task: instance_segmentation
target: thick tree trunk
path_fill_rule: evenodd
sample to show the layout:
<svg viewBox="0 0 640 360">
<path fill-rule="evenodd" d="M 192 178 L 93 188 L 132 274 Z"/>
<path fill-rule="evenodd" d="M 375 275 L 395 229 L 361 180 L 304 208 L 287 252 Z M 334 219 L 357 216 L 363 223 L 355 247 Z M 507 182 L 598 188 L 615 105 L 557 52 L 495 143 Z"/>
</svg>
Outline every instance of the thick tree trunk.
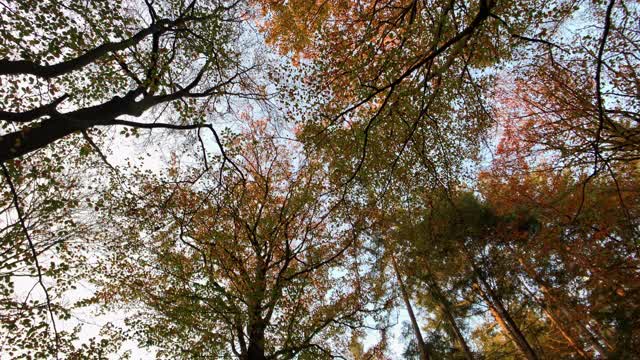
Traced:
<svg viewBox="0 0 640 360">
<path fill-rule="evenodd" d="M 255 276 L 252 290 L 247 301 L 248 309 L 248 324 L 247 328 L 248 336 L 248 345 L 247 350 L 248 360 L 266 360 L 265 351 L 265 337 L 266 321 L 263 315 L 264 307 L 263 308 L 266 291 L 266 278 L 267 266 L 261 257 L 255 267 Z M 259 257 L 261 255 L 256 246 L 255 250 Z"/>
<path fill-rule="evenodd" d="M 266 360 L 265 351 L 264 327 L 260 324 L 253 324 L 249 330 L 249 342 L 247 350 L 248 360 Z"/>
<path fill-rule="evenodd" d="M 396 275 L 403 300 L 410 318 L 411 323 L 418 345 L 421 360 L 430 360 L 429 350 L 422 336 L 421 332 L 411 305 L 410 300 L 400 273 L 398 268 L 396 259 L 395 255 L 391 254 L 392 263 L 394 271 Z"/>
<path fill-rule="evenodd" d="M 49 119 L 43 121 L 37 125 L 15 132 L 0 136 L 0 162 L 20 157 L 28 153 L 44 147 L 79 130 L 83 130 L 74 123 L 56 119 Z"/>
</svg>

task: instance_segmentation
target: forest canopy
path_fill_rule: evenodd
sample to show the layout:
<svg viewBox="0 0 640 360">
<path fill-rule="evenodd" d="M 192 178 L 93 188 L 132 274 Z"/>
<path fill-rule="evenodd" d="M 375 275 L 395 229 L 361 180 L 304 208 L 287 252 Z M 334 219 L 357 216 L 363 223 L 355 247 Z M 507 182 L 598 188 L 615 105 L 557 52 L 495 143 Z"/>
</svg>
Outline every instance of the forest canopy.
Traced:
<svg viewBox="0 0 640 360">
<path fill-rule="evenodd" d="M 620 0 L 320 0 L 0 0 L 0 359 L 237 359 L 241 360 L 372 359 L 638 359 L 640 353 L 640 2 Z"/>
</svg>

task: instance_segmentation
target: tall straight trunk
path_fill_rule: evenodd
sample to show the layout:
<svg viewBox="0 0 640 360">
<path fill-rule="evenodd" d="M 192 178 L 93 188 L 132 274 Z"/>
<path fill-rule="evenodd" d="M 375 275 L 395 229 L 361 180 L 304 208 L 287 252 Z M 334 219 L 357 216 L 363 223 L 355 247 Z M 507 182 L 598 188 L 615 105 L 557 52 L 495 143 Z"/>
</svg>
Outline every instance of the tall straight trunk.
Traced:
<svg viewBox="0 0 640 360">
<path fill-rule="evenodd" d="M 451 310 L 450 304 L 436 280 L 432 277 L 430 267 L 425 262 L 424 266 L 428 273 L 427 283 L 431 292 L 438 303 L 439 308 L 449 324 L 467 360 L 474 360 L 473 354 L 468 345 L 459 327 Z"/>
<path fill-rule="evenodd" d="M 524 258 L 519 257 L 518 260 L 525 272 L 540 288 L 545 300 L 544 303 L 538 299 L 534 298 L 543 311 L 554 325 L 561 333 L 569 345 L 582 357 L 586 359 L 590 358 L 583 346 L 581 341 L 574 335 L 574 329 L 566 319 L 571 319 L 572 317 L 566 310 L 554 295 L 550 292 L 550 285 L 539 276 L 529 265 Z M 550 302 L 553 308 L 559 308 L 561 315 L 564 315 L 565 320 L 559 319 L 552 309 L 546 305 Z M 601 352 L 601 345 L 597 341 L 594 347 L 600 353 L 604 359 L 606 354 Z M 591 338 L 591 334 L 586 335 Z M 579 321 L 576 321 L 580 326 Z M 515 253 L 513 249 L 510 250 Z"/>
<path fill-rule="evenodd" d="M 521 353 L 528 360 L 537 360 L 538 357 L 522 332 L 511 316 L 499 297 L 495 293 L 487 281 L 481 270 L 477 266 L 465 243 L 461 242 L 462 249 L 467 259 L 478 282 L 478 289 L 481 295 L 489 307 L 494 317 L 499 324 L 514 342 Z"/>
<path fill-rule="evenodd" d="M 248 340 L 246 356 L 246 360 L 266 360 L 265 351 L 265 335 L 266 321 L 261 317 L 260 301 L 255 302 L 251 301 L 249 303 L 249 320 L 247 326 L 247 336 Z"/>
<path fill-rule="evenodd" d="M 575 339 L 573 335 L 564 326 L 556 317 L 544 304 L 539 304 L 543 311 L 547 316 L 552 323 L 560 332 L 570 346 L 584 359 L 590 359 L 590 356 L 586 352 L 579 341 Z"/>
<path fill-rule="evenodd" d="M 603 341 L 605 345 L 609 348 L 609 350 L 605 349 L 601 343 L 599 338 L 605 338 L 601 334 L 595 333 L 584 324 L 580 322 L 579 326 L 589 338 L 591 340 L 590 343 L 599 354 L 600 358 L 604 359 L 608 359 L 610 350 L 613 350 L 612 346 L 605 340 Z"/>
<path fill-rule="evenodd" d="M 464 337 L 462 333 L 455 320 L 455 318 L 451 312 L 449 307 L 443 304 L 439 304 L 442 312 L 449 323 L 464 354 L 466 360 L 474 360 L 473 354 L 468 346 Z"/>
<path fill-rule="evenodd" d="M 429 350 L 423 338 L 418 324 L 410 302 L 410 300 L 400 273 L 398 267 L 396 259 L 394 254 L 392 252 L 391 257 L 392 261 L 392 265 L 398 281 L 400 290 L 402 295 L 405 306 L 409 315 L 412 326 L 418 345 L 421 360 L 430 360 Z"/>
<path fill-rule="evenodd" d="M 519 328 L 510 315 L 502 303 L 489 288 L 486 288 L 486 283 L 478 286 L 478 290 L 496 321 L 505 333 L 514 343 L 523 356 L 528 360 L 537 360 L 538 358 L 534 351 Z"/>
<path fill-rule="evenodd" d="M 485 301 L 490 311 L 496 322 L 500 327 L 502 329 L 503 333 L 507 335 L 508 338 L 515 342 L 516 342 L 513 336 L 512 335 L 511 330 L 493 304 L 487 299 L 483 295 L 483 298 Z"/>
</svg>

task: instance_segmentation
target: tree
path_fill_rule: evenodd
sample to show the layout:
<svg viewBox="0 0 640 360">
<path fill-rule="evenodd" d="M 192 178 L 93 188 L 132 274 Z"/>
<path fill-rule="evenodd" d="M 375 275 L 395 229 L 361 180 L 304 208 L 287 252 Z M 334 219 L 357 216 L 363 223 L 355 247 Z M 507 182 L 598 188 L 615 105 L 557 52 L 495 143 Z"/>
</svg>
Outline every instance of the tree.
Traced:
<svg viewBox="0 0 640 360">
<path fill-rule="evenodd" d="M 202 0 L 131 3 L 53 1 L 22 1 L 3 8 L 3 18 L 7 18 L 7 25 L 2 30 L 0 73 L 6 85 L 1 93 L 3 106 L 0 112 L 0 123 L 6 132 L 0 138 L 0 162 L 15 159 L 79 132 L 92 144 L 86 131 L 92 128 L 122 126 L 133 129 L 123 132 L 137 134 L 138 129 L 160 129 L 185 130 L 206 128 L 215 131 L 205 120 L 205 112 L 213 110 L 220 99 L 231 96 L 260 97 L 260 92 L 248 75 L 255 65 L 246 65 L 237 47 L 241 30 L 238 23 L 246 9 L 241 2 L 231 2 Z M 138 117 L 152 109 L 158 109 L 158 119 L 169 109 L 168 122 L 136 122 L 125 117 Z"/>
<path fill-rule="evenodd" d="M 423 300 L 421 304 L 437 315 L 446 326 L 451 345 L 456 344 L 462 357 L 473 358 L 466 339 L 459 318 L 470 312 L 473 307 L 486 307 L 502 330 L 507 338 L 515 344 L 517 350 L 526 358 L 537 358 L 536 353 L 518 321 L 510 302 L 513 296 L 511 278 L 499 276 L 503 271 L 495 265 L 499 263 L 494 252 L 498 250 L 491 240 L 495 233 L 497 219 L 489 209 L 483 206 L 472 195 L 463 193 L 455 197 L 443 192 L 424 195 L 428 205 L 425 209 L 401 215 L 397 227 L 396 235 L 406 249 L 407 266 L 412 269 L 412 275 L 418 284 L 423 284 L 424 290 L 419 293 Z M 450 298 L 462 304 L 471 304 L 454 311 Z M 441 284 L 447 287 L 447 291 L 443 292 Z"/>
<path fill-rule="evenodd" d="M 504 122 L 520 129 L 513 134 L 520 137 L 531 147 L 535 147 L 535 152 L 520 154 L 539 157 L 551 154 L 558 159 L 558 166 L 570 167 L 584 171 L 612 173 L 611 167 L 616 163 L 638 160 L 638 109 L 640 102 L 636 91 L 638 75 L 638 58 L 632 53 L 637 52 L 638 40 L 630 24 L 638 15 L 638 9 L 624 1 L 609 1 L 586 7 L 581 12 L 573 11 L 575 17 L 580 19 L 580 24 L 566 36 L 556 30 L 547 36 L 549 43 L 529 62 L 513 73 L 513 77 L 504 79 L 502 90 L 498 97 Z"/>
<path fill-rule="evenodd" d="M 205 356 L 236 357 L 242 359 L 328 358 L 341 349 L 339 335 L 362 326 L 363 318 L 378 311 L 370 300 L 375 289 L 361 269 L 367 262 L 357 256 L 361 251 L 357 246 L 365 226 L 364 220 L 340 208 L 331 195 L 327 195 L 322 163 L 308 158 L 292 158 L 286 145 L 278 142 L 268 133 L 265 122 L 252 122 L 253 128 L 230 141 L 229 153 L 238 168 L 221 172 L 221 177 L 203 175 L 194 186 L 174 180 L 175 187 L 156 186 L 156 181 L 150 179 L 145 182 L 146 200 L 132 208 L 128 206 L 108 216 L 122 216 L 122 230 L 108 235 L 113 239 L 122 239 L 109 247 L 96 280 L 102 286 L 97 298 L 109 304 L 129 304 L 139 311 L 129 320 L 143 346 L 160 347 L 159 355 L 169 358 L 191 358 Z M 135 213 L 135 222 L 126 213 Z"/>
<path fill-rule="evenodd" d="M 211 130 L 216 140 L 217 135 L 208 120 L 212 109 L 231 96 L 261 97 L 247 75 L 258 65 L 245 61 L 236 47 L 241 31 L 237 21 L 246 9 L 242 4 L 211 1 L 83 2 L 51 0 L 11 2 L 3 5 L 0 15 L 4 25 L 0 31 L 0 68 L 2 108 L 0 112 L 0 155 L 3 217 L 0 223 L 0 267 L 3 279 L 1 301 L 3 350 L 17 356 L 86 358 L 112 352 L 123 339 L 117 330 L 105 329 L 107 341 L 77 342 L 82 328 L 68 329 L 61 325 L 84 303 L 72 295 L 79 277 L 78 268 L 90 261 L 93 241 L 86 236 L 96 224 L 88 213 L 99 210 L 101 203 L 92 203 L 108 177 L 118 175 L 99 148 L 107 133 L 98 128 L 124 126 L 124 136 L 139 135 L 136 129 Z M 148 110 L 156 110 L 154 123 L 132 121 L 131 116 L 140 116 Z M 96 160 L 102 160 L 113 172 L 100 172 Z M 81 132 L 82 138 L 72 135 Z"/>
<path fill-rule="evenodd" d="M 389 332 L 395 307 L 408 309 L 405 357 L 461 359 L 635 359 L 640 346 L 639 181 L 638 6 L 631 1 L 459 0 L 306 1 L 136 0 L 123 2 L 54 0 L 2 3 L 0 38 L 0 255 L 0 312 L 3 353 L 13 357 L 102 358 L 115 353 L 128 338 L 166 358 L 315 359 L 350 357 L 357 359 L 391 358 Z M 107 325 L 100 336 L 81 343 L 83 327 L 64 327 L 76 307 L 131 311 L 124 329 Z M 132 151 L 127 166 L 113 166 L 106 155 L 122 149 L 127 137 L 156 132 L 163 130 L 161 142 L 149 137 Z M 67 300 L 77 282 L 89 280 L 99 289 L 92 298 Z M 214 125 L 231 117 L 236 121 L 222 135 Z M 367 348 L 365 338 L 379 331 L 379 342 Z M 265 44 L 281 52 L 254 55 Z M 145 160 L 156 146 L 167 156 Z"/>
<path fill-rule="evenodd" d="M 45 161 L 36 157 L 0 165 L 0 352 L 4 357 L 20 359 L 35 358 L 99 359 L 108 354 L 116 354 L 125 339 L 123 331 L 107 323 L 96 336 L 85 336 L 83 324 L 68 325 L 70 319 L 80 311 L 90 310 L 83 305 L 83 294 L 77 292 L 78 280 L 95 244 L 90 235 L 91 231 L 97 224 L 85 215 L 97 205 L 91 204 L 92 197 L 85 194 L 86 188 L 79 185 L 95 174 L 88 174 L 81 165 L 99 166 L 100 158 L 90 156 L 65 156 L 75 152 L 73 148 L 65 148 L 58 152 L 59 161 Z"/>
<path fill-rule="evenodd" d="M 264 25 L 270 41 L 285 51 L 304 58 L 301 80 L 309 89 L 299 96 L 292 90 L 294 102 L 307 105 L 291 107 L 292 116 L 301 123 L 300 138 L 310 147 L 317 147 L 335 171 L 337 183 L 348 184 L 356 180 L 375 182 L 377 187 L 385 187 L 389 179 L 408 174 L 426 173 L 432 182 L 443 181 L 451 188 L 465 168 L 464 159 L 474 159 L 483 138 L 493 121 L 493 105 L 491 98 L 496 73 L 503 70 L 518 50 L 543 43 L 533 25 L 541 20 L 552 24 L 559 22 L 573 10 L 570 1 L 551 4 L 541 1 L 414 1 L 393 0 L 363 2 L 355 4 L 343 1 L 328 1 L 260 2 L 269 17 Z"/>
<path fill-rule="evenodd" d="M 635 257 L 637 250 L 636 238 L 637 208 L 637 173 L 626 166 L 619 166 L 614 169 L 621 176 L 616 179 L 606 176 L 593 177 L 585 187 L 586 174 L 579 178 L 567 171 L 555 172 L 544 166 L 516 172 L 505 165 L 516 163 L 503 161 L 499 158 L 492 174 L 483 174 L 481 188 L 490 204 L 500 213 L 511 218 L 512 225 L 506 226 L 501 230 L 512 263 L 520 269 L 544 313 L 575 351 L 587 355 L 595 350 L 601 358 L 618 357 L 632 357 L 636 336 L 633 329 L 635 307 L 628 302 L 635 292 L 635 275 L 631 269 L 637 268 Z"/>
<path fill-rule="evenodd" d="M 406 309 L 410 319 L 412 329 L 414 334 L 421 360 L 430 360 L 429 349 L 423 338 L 422 334 L 411 304 L 410 298 L 405 285 L 394 254 L 392 252 L 391 259 L 392 267 L 397 279 L 399 289 Z"/>
</svg>

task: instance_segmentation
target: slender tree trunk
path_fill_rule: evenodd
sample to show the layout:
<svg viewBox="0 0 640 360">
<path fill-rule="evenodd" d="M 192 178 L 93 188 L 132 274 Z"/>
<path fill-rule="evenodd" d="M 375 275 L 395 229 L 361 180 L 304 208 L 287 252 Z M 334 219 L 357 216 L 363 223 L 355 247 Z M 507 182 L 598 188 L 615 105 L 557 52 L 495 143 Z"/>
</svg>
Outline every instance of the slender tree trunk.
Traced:
<svg viewBox="0 0 640 360">
<path fill-rule="evenodd" d="M 584 359 L 590 359 L 590 357 L 583 348 L 581 343 L 573 337 L 569 330 L 565 328 L 562 324 L 556 317 L 547 307 L 545 304 L 540 304 L 539 304 L 543 311 L 547 316 L 553 324 L 560 332 L 570 346 Z"/>
<path fill-rule="evenodd" d="M 512 318 L 500 299 L 495 293 L 487 281 L 481 270 L 476 265 L 475 260 L 463 238 L 458 238 L 458 243 L 478 283 L 477 289 L 480 293 L 481 297 L 484 299 L 497 322 L 509 337 L 511 338 L 518 349 L 527 360 L 538 360 L 538 357 L 533 349 L 520 329 Z M 457 208 L 451 199 L 449 199 L 453 207 L 456 211 L 458 221 L 462 226 L 463 221 Z M 495 6 L 495 1 L 488 1 L 489 7 Z"/>
<path fill-rule="evenodd" d="M 522 332 L 510 315 L 508 311 L 500 299 L 495 293 L 487 281 L 481 270 L 477 266 L 465 243 L 461 242 L 462 249 L 478 281 L 478 290 L 490 309 L 496 320 L 512 339 L 524 357 L 528 360 L 537 360 L 538 357 Z"/>
<path fill-rule="evenodd" d="M 541 290 L 545 300 L 544 302 L 534 297 L 534 299 L 557 329 L 559 330 L 569 345 L 582 357 L 586 359 L 590 358 L 583 346 L 581 341 L 574 336 L 574 330 L 569 321 L 563 321 L 558 318 L 545 302 L 546 302 L 551 302 L 553 307 L 560 308 L 566 319 L 570 319 L 571 317 L 557 300 L 557 299 L 550 291 L 550 285 L 541 278 L 528 264 L 521 256 L 518 260 L 522 267 L 530 278 L 533 279 Z M 515 254 L 514 249 L 510 250 Z"/>
<path fill-rule="evenodd" d="M 444 316 L 451 327 L 461 349 L 464 354 L 465 359 L 469 360 L 473 360 L 473 353 L 469 347 L 460 328 L 456 322 L 456 319 L 452 312 L 448 302 L 444 297 L 444 294 L 440 290 L 440 288 L 434 280 L 430 286 L 435 288 L 434 290 L 437 294 L 438 307 L 440 307 L 440 310 Z"/>
<path fill-rule="evenodd" d="M 392 263 L 399 285 L 402 297 L 409 315 L 413 330 L 418 344 L 418 348 L 420 352 L 420 360 L 430 360 L 429 350 L 423 338 L 418 324 L 410 302 L 410 300 L 400 273 L 398 268 L 396 259 L 394 254 L 391 254 Z"/>
<path fill-rule="evenodd" d="M 614 349 L 614 347 L 607 338 L 599 329 L 595 329 L 591 332 L 595 334 L 596 334 L 605 346 L 610 350 L 608 351 L 613 351 Z"/>
<path fill-rule="evenodd" d="M 519 262 L 529 277 L 533 279 L 540 288 L 545 298 L 549 300 L 553 305 L 554 307 L 558 309 L 565 319 L 570 319 L 562 321 L 566 324 L 572 319 L 575 319 L 571 312 L 564 305 L 552 292 L 551 285 L 546 282 L 532 269 L 528 265 L 523 258 L 518 258 Z M 578 332 L 583 334 L 590 340 L 589 342 L 600 355 L 600 358 L 607 359 L 609 351 L 603 347 L 598 337 L 585 325 L 579 320 L 572 320 L 579 328 Z M 580 343 L 572 337 L 572 340 L 576 345 Z M 561 321 L 557 321 L 558 325 Z M 544 309 L 547 314 L 547 309 Z M 605 340 L 605 345 L 608 345 Z"/>
<path fill-rule="evenodd" d="M 427 283 L 430 289 L 431 293 L 435 295 L 435 298 L 438 303 L 439 307 L 454 333 L 455 336 L 467 360 L 474 360 L 474 356 L 467 343 L 461 331 L 456 322 L 455 317 L 451 309 L 450 304 L 436 280 L 432 277 L 430 267 L 426 262 L 424 265 L 428 274 Z"/>
<path fill-rule="evenodd" d="M 450 325 L 463 352 L 466 360 L 475 360 L 472 352 L 468 346 L 461 331 L 456 322 L 455 319 L 448 306 L 440 303 L 441 312 L 442 311 Z"/>
<path fill-rule="evenodd" d="M 597 335 L 585 325 L 580 323 L 581 328 L 587 335 L 591 341 L 590 342 L 594 348 L 599 354 L 602 359 L 609 359 L 609 351 L 603 347 Z M 612 348 L 605 340 L 605 346 L 606 344 L 611 350 Z"/>
<path fill-rule="evenodd" d="M 482 297 L 484 299 L 496 321 L 507 335 L 511 338 L 524 357 L 529 360 L 537 360 L 538 358 L 534 351 L 519 328 L 515 323 L 502 303 L 492 292 L 487 286 L 486 282 L 482 285 L 478 285 L 477 289 Z M 487 288 L 484 291 L 481 287 Z"/>
<path fill-rule="evenodd" d="M 492 315 L 502 330 L 512 341 L 516 342 L 516 341 L 513 336 L 511 330 L 495 307 L 487 298 L 483 296 L 483 298 L 485 301 Z"/>
</svg>

